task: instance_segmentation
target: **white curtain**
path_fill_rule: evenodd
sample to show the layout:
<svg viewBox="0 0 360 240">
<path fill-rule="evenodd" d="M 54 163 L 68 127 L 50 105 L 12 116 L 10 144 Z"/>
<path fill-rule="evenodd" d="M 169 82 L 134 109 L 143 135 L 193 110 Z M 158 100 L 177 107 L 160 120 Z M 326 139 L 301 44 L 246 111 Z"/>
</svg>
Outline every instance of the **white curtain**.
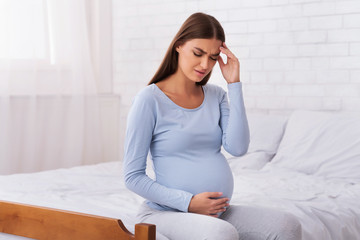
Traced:
<svg viewBox="0 0 360 240">
<path fill-rule="evenodd" d="M 86 0 L 0 0 L 0 174 L 7 174 L 23 172 L 29 172 L 87 164 L 96 163 L 102 161 L 103 151 L 101 135 L 98 96 L 94 74 L 92 54 L 90 48 Z"/>
</svg>

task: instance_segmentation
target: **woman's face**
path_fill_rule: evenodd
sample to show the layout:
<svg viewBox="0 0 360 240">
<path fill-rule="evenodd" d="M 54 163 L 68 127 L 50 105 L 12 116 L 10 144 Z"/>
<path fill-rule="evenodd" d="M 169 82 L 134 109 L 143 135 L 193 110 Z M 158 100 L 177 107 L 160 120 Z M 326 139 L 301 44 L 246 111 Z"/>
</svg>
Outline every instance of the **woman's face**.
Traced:
<svg viewBox="0 0 360 240">
<path fill-rule="evenodd" d="M 211 71 L 215 64 L 220 53 L 220 46 L 222 45 L 222 41 L 215 39 L 193 39 L 188 41 L 176 48 L 176 50 L 179 54 L 178 59 L 178 69 L 190 80 L 195 82 L 199 82 Z"/>
</svg>

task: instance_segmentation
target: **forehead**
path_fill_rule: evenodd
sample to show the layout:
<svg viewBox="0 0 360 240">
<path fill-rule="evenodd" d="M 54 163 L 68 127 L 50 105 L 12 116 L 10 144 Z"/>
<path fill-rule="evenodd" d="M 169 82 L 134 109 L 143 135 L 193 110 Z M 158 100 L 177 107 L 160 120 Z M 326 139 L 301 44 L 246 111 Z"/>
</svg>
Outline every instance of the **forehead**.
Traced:
<svg viewBox="0 0 360 240">
<path fill-rule="evenodd" d="M 194 48 L 194 47 L 199 48 L 203 50 L 208 53 L 217 53 L 219 52 L 219 48 L 222 44 L 222 42 L 221 40 L 213 39 L 194 39 L 187 41 L 185 44 L 187 47 Z"/>
</svg>

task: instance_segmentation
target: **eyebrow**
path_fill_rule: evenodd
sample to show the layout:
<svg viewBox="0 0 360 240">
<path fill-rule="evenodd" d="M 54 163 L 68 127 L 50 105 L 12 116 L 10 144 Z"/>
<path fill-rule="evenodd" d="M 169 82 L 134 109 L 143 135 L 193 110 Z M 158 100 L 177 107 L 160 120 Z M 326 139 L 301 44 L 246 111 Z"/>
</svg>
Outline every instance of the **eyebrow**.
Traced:
<svg viewBox="0 0 360 240">
<path fill-rule="evenodd" d="M 200 48 L 196 47 L 193 47 L 196 49 L 201 52 L 205 54 L 207 54 L 207 52 L 206 52 Z M 219 56 L 220 52 L 216 54 L 212 54 L 212 56 Z"/>
</svg>

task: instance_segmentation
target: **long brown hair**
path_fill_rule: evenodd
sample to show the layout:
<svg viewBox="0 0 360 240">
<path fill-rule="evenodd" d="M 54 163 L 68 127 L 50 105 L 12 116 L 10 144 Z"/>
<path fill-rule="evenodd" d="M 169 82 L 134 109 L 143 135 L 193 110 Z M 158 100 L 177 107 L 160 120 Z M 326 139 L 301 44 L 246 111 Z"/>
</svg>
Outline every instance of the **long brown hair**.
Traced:
<svg viewBox="0 0 360 240">
<path fill-rule="evenodd" d="M 151 80 L 148 84 L 156 83 L 175 73 L 178 67 L 178 53 L 176 50 L 177 47 L 183 44 L 187 41 L 193 39 L 210 39 L 214 38 L 223 42 L 225 42 L 225 36 L 224 31 L 222 27 L 218 21 L 214 17 L 204 13 L 199 12 L 191 15 L 183 24 L 175 36 L 170 45 L 166 53 L 164 58 L 157 71 Z M 211 75 L 211 70 L 208 75 L 204 77 L 202 81 L 195 83 L 201 85 L 205 85 L 208 81 Z"/>
</svg>

